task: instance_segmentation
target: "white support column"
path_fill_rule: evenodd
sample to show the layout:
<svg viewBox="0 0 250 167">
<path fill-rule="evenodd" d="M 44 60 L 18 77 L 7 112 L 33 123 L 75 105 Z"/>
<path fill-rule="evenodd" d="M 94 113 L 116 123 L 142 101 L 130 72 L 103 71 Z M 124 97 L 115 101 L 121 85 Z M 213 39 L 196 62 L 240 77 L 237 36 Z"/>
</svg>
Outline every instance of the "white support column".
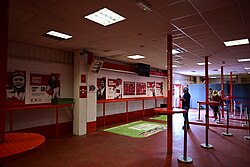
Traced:
<svg viewBox="0 0 250 167">
<path fill-rule="evenodd" d="M 97 112 L 97 105 L 96 90 L 94 91 L 88 91 L 87 96 L 87 122 L 96 122 Z M 87 80 L 88 86 L 93 85 L 97 88 L 97 73 L 89 72 L 87 74 Z"/>
<path fill-rule="evenodd" d="M 82 98 L 78 97 L 80 96 L 81 75 L 84 74 L 86 75 L 87 71 L 87 56 L 83 55 L 80 55 L 80 54 L 77 50 L 74 54 L 74 98 L 75 102 L 73 116 L 73 134 L 76 135 L 82 135 L 86 134 L 87 124 L 87 98 Z"/>
</svg>

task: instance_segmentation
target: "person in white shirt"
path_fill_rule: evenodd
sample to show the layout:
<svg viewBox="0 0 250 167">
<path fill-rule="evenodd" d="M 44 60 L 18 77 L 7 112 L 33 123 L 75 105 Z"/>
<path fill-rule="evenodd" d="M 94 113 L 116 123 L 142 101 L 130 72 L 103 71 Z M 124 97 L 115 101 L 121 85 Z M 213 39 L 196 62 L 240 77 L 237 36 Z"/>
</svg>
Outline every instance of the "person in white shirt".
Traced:
<svg viewBox="0 0 250 167">
<path fill-rule="evenodd" d="M 119 78 L 117 78 L 117 84 L 115 88 L 114 86 L 114 99 L 122 98 L 122 80 Z"/>
</svg>

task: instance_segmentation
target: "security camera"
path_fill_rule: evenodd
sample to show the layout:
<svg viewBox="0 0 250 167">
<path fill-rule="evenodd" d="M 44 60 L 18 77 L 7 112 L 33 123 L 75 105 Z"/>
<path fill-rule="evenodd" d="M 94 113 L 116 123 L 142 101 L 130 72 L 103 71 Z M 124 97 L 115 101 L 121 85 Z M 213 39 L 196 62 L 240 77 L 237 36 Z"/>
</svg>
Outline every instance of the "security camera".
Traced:
<svg viewBox="0 0 250 167">
<path fill-rule="evenodd" d="M 81 57 L 82 56 L 89 53 L 89 51 L 85 49 L 83 49 L 80 53 Z"/>
</svg>

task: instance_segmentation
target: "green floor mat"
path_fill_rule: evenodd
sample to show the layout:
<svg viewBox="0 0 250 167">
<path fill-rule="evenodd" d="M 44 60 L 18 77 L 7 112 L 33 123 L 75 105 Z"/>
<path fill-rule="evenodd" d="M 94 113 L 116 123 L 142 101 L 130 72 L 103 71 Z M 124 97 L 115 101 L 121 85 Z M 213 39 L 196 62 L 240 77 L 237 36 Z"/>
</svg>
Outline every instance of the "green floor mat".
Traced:
<svg viewBox="0 0 250 167">
<path fill-rule="evenodd" d="M 155 116 L 151 118 L 148 119 L 151 119 L 156 120 L 167 121 L 167 115 L 159 115 Z"/>
<path fill-rule="evenodd" d="M 144 121 L 138 121 L 134 122 L 118 126 L 103 130 L 105 131 L 113 133 L 127 136 L 137 138 L 144 138 L 150 136 L 166 129 L 166 125 L 164 124 L 152 122 Z"/>
</svg>

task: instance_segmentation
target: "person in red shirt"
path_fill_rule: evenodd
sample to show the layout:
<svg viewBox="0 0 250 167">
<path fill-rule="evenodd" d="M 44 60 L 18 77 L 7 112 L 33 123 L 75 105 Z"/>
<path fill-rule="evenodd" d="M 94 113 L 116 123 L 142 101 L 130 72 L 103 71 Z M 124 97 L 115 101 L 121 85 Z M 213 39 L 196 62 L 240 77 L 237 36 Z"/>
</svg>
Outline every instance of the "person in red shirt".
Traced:
<svg viewBox="0 0 250 167">
<path fill-rule="evenodd" d="M 221 101 L 221 97 L 219 95 L 217 90 L 214 90 L 213 92 L 212 101 L 215 101 L 220 103 Z M 213 106 L 214 118 L 215 116 L 215 122 L 218 118 L 219 110 L 219 106 Z"/>
</svg>

